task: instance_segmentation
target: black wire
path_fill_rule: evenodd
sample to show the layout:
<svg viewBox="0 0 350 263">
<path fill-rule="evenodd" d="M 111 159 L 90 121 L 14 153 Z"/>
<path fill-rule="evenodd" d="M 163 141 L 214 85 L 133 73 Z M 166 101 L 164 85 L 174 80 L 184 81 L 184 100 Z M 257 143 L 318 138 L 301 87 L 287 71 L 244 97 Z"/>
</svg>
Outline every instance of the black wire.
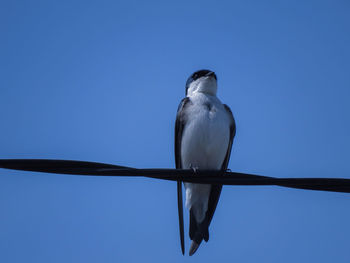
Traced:
<svg viewBox="0 0 350 263">
<path fill-rule="evenodd" d="M 129 167 L 101 163 L 80 161 L 64 160 L 28 159 L 0 159 L 0 168 L 20 170 L 27 171 L 79 175 L 102 176 L 120 176 L 143 177 L 153 178 L 165 180 L 178 181 L 206 184 L 233 185 L 257 185 L 273 185 L 292 188 L 311 190 L 328 191 L 350 193 L 350 179 L 336 178 L 277 178 L 258 175 L 234 172 L 213 170 L 199 170 L 195 171 L 191 170 L 171 169 L 137 169 Z"/>
</svg>

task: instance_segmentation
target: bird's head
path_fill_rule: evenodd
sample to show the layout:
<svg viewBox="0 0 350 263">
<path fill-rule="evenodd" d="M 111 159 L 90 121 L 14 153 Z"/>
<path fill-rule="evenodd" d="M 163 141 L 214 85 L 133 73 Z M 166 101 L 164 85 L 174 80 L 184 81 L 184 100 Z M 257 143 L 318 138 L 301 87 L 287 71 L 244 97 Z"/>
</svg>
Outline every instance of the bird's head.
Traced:
<svg viewBox="0 0 350 263">
<path fill-rule="evenodd" d="M 215 96 L 217 92 L 217 79 L 216 75 L 213 71 L 207 70 L 201 70 L 194 72 L 188 79 L 186 83 L 186 96 L 190 96 L 197 92 L 204 93 Z"/>
</svg>

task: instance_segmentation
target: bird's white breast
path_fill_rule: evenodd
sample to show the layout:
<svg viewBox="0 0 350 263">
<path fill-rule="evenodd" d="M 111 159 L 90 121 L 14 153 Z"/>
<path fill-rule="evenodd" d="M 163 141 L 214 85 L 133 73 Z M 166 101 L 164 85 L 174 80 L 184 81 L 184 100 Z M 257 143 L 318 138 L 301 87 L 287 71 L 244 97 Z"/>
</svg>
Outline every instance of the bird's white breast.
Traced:
<svg viewBox="0 0 350 263">
<path fill-rule="evenodd" d="M 190 97 L 191 101 L 186 109 L 186 124 L 184 128 L 181 145 L 181 154 L 182 166 L 185 170 L 187 168 L 204 169 L 221 169 L 228 147 L 230 136 L 230 119 L 228 114 L 223 105 L 216 96 L 213 96 L 202 93 L 196 93 Z M 195 184 L 189 183 L 185 183 L 186 193 L 186 205 L 188 208 L 195 207 L 195 216 L 198 221 L 203 221 L 207 209 L 208 199 L 210 192 L 210 185 Z"/>
</svg>

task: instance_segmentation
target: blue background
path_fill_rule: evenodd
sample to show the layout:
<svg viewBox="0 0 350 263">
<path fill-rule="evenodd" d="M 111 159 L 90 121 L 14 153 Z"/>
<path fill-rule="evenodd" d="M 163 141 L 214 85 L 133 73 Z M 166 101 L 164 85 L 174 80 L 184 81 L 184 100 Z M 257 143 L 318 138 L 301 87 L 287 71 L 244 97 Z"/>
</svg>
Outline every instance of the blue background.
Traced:
<svg viewBox="0 0 350 263">
<path fill-rule="evenodd" d="M 328 1 L 39 1 L 2 1 L 0 5 L 0 120 L 0 158 L 49 158 L 97 161 L 137 167 L 174 167 L 173 141 L 175 116 L 178 104 L 184 96 L 186 79 L 195 70 L 209 68 L 217 72 L 219 84 L 218 97 L 230 106 L 236 118 L 237 133 L 229 166 L 232 170 L 281 177 L 350 177 L 349 157 L 350 153 L 350 3 L 346 0 Z M 141 178 L 106 178 L 56 175 L 0 170 L 0 262 L 244 262 L 350 262 L 350 198 L 348 194 L 308 191 L 270 187 L 225 187 L 210 230 L 211 237 L 192 258 L 181 256 L 178 232 L 175 183 Z M 186 247 L 188 252 L 188 215 L 186 211 Z"/>
</svg>

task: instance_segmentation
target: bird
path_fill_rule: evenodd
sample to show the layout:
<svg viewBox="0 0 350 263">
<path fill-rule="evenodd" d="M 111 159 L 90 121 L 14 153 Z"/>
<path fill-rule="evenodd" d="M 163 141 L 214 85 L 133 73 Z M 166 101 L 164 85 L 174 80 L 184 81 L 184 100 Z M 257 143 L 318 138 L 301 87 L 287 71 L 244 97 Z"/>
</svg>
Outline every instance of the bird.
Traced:
<svg viewBox="0 0 350 263">
<path fill-rule="evenodd" d="M 217 96 L 217 77 L 214 71 L 206 69 L 202 69 L 191 74 L 186 83 L 186 97 L 182 99 L 178 107 L 175 124 L 175 161 L 176 169 L 191 169 L 195 172 L 200 169 L 213 170 L 222 170 L 226 171 L 231 153 L 232 146 L 236 131 L 236 124 L 231 109 L 220 101 Z M 189 229 L 189 236 L 192 241 L 188 255 L 192 256 L 197 250 L 203 240 L 208 242 L 209 238 L 209 226 L 212 220 L 222 189 L 222 185 L 199 184 L 184 182 L 186 202 L 186 206 L 189 211 L 190 218 Z M 182 194 L 182 182 L 178 180 L 177 185 L 178 208 L 180 236 L 182 254 L 185 254 L 184 241 L 183 205 Z"/>
</svg>

